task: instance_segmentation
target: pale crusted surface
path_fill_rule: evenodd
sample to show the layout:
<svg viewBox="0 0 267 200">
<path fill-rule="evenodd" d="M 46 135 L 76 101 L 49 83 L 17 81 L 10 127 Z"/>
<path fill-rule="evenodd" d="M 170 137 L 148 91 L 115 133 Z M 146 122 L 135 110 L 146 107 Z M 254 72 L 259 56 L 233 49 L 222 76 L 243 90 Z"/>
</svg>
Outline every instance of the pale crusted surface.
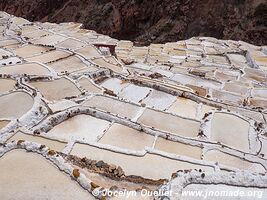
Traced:
<svg viewBox="0 0 267 200">
<path fill-rule="evenodd" d="M 79 29 L 79 25 L 72 23 L 59 24 L 41 23 L 33 23 L 0 12 L 0 44 L 1 48 L 0 71 L 0 143 L 9 143 L 0 146 L 0 171 L 6 170 L 4 158 L 9 150 L 21 148 L 41 154 L 58 166 L 60 170 L 75 178 L 84 189 L 93 193 L 96 198 L 101 198 L 104 192 L 94 193 L 100 189 L 89 180 L 95 173 L 106 178 L 98 182 L 99 186 L 115 184 L 117 190 L 133 188 L 147 187 L 153 190 L 164 182 L 158 179 L 169 179 L 179 176 L 166 185 L 179 183 L 177 188 L 178 194 L 188 183 L 227 184 L 234 183 L 235 186 L 266 187 L 266 158 L 267 76 L 266 47 L 258 47 L 242 42 L 217 40 L 213 38 L 193 38 L 175 43 L 153 44 L 147 47 L 136 47 L 129 41 L 118 41 L 88 30 Z M 6 179 L 0 185 L 12 184 L 12 180 Z M 23 163 L 13 159 L 12 166 Z M 76 170 L 72 172 L 73 168 L 83 169 L 84 174 Z M 61 171 L 55 171 L 55 176 L 61 176 Z M 25 184 L 23 192 L 31 187 Z M 14 170 L 14 176 L 22 174 Z M 206 176 L 200 175 L 203 170 Z M 232 172 L 233 178 L 229 178 Z"/>
</svg>

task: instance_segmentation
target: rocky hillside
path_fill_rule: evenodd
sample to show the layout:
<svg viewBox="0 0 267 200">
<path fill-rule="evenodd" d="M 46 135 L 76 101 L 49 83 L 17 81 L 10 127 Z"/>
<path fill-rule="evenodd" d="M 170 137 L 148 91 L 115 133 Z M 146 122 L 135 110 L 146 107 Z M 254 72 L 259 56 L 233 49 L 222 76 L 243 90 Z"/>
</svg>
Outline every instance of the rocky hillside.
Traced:
<svg viewBox="0 0 267 200">
<path fill-rule="evenodd" d="M 85 28 L 95 30 L 100 33 L 106 34 L 119 39 L 128 39 L 133 40 L 142 45 L 150 43 L 161 43 L 169 41 L 175 41 L 192 37 L 193 36 L 210 36 L 222 39 L 244 40 L 259 45 L 267 45 L 267 5 L 265 0 L 161 0 L 82 0 L 1 0 L 0 3 L 0 10 L 35 21 L 63 22 L 74 21 L 79 22 L 84 24 Z"/>
</svg>

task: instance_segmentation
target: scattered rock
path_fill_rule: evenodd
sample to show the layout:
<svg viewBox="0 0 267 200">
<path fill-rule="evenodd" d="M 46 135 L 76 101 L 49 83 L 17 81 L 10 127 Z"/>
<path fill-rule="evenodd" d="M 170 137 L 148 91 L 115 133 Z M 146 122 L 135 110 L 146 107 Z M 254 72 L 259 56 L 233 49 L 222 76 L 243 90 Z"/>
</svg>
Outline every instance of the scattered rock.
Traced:
<svg viewBox="0 0 267 200">
<path fill-rule="evenodd" d="M 72 174 L 73 174 L 74 177 L 77 178 L 81 175 L 80 174 L 79 169 L 74 169 Z"/>
<path fill-rule="evenodd" d="M 106 163 L 102 161 L 98 161 L 96 164 L 96 167 L 101 168 L 105 167 L 106 166 L 108 165 Z"/>
<path fill-rule="evenodd" d="M 45 148 L 47 146 L 43 145 L 40 145 L 39 149 L 41 150 Z"/>
<path fill-rule="evenodd" d="M 104 94 L 105 94 L 116 97 L 118 96 L 113 92 L 115 91 L 110 90 L 105 88 Z"/>
<path fill-rule="evenodd" d="M 154 73 L 149 75 L 150 78 L 155 79 L 161 78 L 164 76 L 161 74 L 156 72 Z"/>
<path fill-rule="evenodd" d="M 17 145 L 21 145 L 24 141 L 25 143 L 25 140 L 18 140 Z"/>
<path fill-rule="evenodd" d="M 48 153 L 48 155 L 52 156 L 56 154 L 57 153 L 53 150 L 49 150 Z"/>
<path fill-rule="evenodd" d="M 116 168 L 116 166 L 112 164 L 110 164 L 109 167 L 109 172 L 114 172 L 114 171 Z"/>
<path fill-rule="evenodd" d="M 94 189 L 99 187 L 99 185 L 95 184 L 97 183 L 91 182 L 91 187 L 94 191 Z"/>
</svg>

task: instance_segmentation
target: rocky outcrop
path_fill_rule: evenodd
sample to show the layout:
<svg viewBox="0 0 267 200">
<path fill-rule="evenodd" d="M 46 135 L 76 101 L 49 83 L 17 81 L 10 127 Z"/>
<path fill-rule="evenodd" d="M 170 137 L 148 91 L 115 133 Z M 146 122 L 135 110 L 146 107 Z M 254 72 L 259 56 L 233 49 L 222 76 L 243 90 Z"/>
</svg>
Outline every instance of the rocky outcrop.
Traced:
<svg viewBox="0 0 267 200">
<path fill-rule="evenodd" d="M 258 45 L 267 45 L 267 6 L 266 1 L 262 0 L 257 1 L 249 0 L 202 0 L 198 1 L 188 0 L 177 1 L 171 0 L 156 0 L 152 1 L 146 0 L 117 1 L 95 0 L 38 0 L 34 1 L 28 0 L 2 0 L 0 3 L 0 9 L 9 13 L 26 18 L 32 21 L 67 22 L 72 21 L 83 23 L 86 28 L 91 29 L 103 34 L 106 34 L 119 39 L 127 39 L 134 40 L 136 44 L 143 45 L 151 43 L 161 43 L 186 39 L 195 36 L 209 36 L 221 39 L 226 39 L 241 40 Z"/>
</svg>

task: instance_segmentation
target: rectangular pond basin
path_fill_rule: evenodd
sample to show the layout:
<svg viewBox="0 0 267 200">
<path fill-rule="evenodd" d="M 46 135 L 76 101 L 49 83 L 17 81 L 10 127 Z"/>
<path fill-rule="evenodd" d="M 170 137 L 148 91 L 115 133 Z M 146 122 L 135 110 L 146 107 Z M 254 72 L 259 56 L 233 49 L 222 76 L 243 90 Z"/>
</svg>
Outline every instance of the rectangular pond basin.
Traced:
<svg viewBox="0 0 267 200">
<path fill-rule="evenodd" d="M 117 73 L 121 73 L 123 69 L 122 68 L 120 65 L 113 64 L 109 62 L 102 58 L 95 58 L 97 59 L 93 59 L 92 61 L 99 66 L 103 68 L 109 69 Z"/>
<path fill-rule="evenodd" d="M 67 39 L 67 38 L 60 35 L 55 34 L 51 35 L 45 36 L 39 39 L 31 41 L 33 42 L 31 43 L 37 44 L 50 45 L 54 45 Z"/>
<path fill-rule="evenodd" d="M 194 146 L 189 145 L 178 142 L 176 142 L 164 139 L 159 137 L 156 142 L 155 146 L 155 150 L 156 149 L 170 153 L 175 154 L 182 156 L 186 156 L 194 158 L 200 160 L 202 155 L 202 150 L 200 147 Z"/>
<path fill-rule="evenodd" d="M 58 74 L 62 74 L 66 72 L 70 73 L 83 69 L 89 69 L 86 64 L 82 62 L 82 60 L 75 56 L 71 56 L 66 58 L 65 58 L 55 62 L 48 64 L 48 66 L 49 66 L 55 70 Z"/>
<path fill-rule="evenodd" d="M 147 87 L 143 87 L 137 86 L 133 84 L 130 84 L 122 90 L 118 95 L 120 97 L 128 100 L 129 101 L 136 103 L 140 103 L 141 101 L 142 100 L 148 96 L 151 91 L 152 93 L 152 89 Z"/>
<path fill-rule="evenodd" d="M 85 142 L 93 142 L 99 140 L 99 139 L 103 134 L 105 130 L 109 127 L 110 122 L 105 120 L 103 120 L 87 115 L 77 115 L 73 117 L 68 119 L 57 125 L 52 129 L 48 132 L 48 136 L 50 136 L 53 138 L 57 138 L 61 140 L 62 141 L 70 141 L 71 138 L 75 138 Z"/>
<path fill-rule="evenodd" d="M 24 33 L 22 33 L 23 37 L 29 38 L 31 40 L 36 39 L 47 36 L 52 35 L 53 33 L 43 30 L 38 29 L 32 32 Z"/>
<path fill-rule="evenodd" d="M 39 55 L 32 57 L 27 58 L 26 60 L 30 62 L 36 62 L 47 63 L 55 61 L 61 59 L 65 58 L 71 55 L 70 53 L 63 51 L 55 50 L 53 51 L 52 51 Z"/>
<path fill-rule="evenodd" d="M 126 117 L 130 119 L 136 118 L 134 117 L 139 114 L 139 113 L 142 109 L 142 107 L 128 103 L 115 99 L 104 96 L 95 96 L 90 99 L 85 101 L 83 104 L 84 106 L 88 106 L 95 107 L 97 108 L 113 114 L 118 115 L 122 117 Z"/>
<path fill-rule="evenodd" d="M 220 142 L 224 144 L 228 145 L 245 152 L 249 152 L 249 140 L 248 135 L 249 127 L 249 123 L 242 119 L 234 115 L 229 114 L 225 113 L 218 113 L 216 112 L 213 117 L 211 125 L 211 140 L 214 141 Z"/>
<path fill-rule="evenodd" d="M 237 157 L 224 153 L 217 150 L 210 150 L 204 154 L 204 160 L 212 161 L 220 163 L 219 164 L 219 166 L 222 165 L 233 167 L 242 170 L 246 170 L 261 173 L 265 173 L 266 171 L 262 165 L 256 163 L 252 163 L 241 159 Z"/>
<path fill-rule="evenodd" d="M 18 75 L 22 75 L 24 74 L 31 75 L 42 76 L 46 76 L 50 75 L 50 71 L 45 67 L 39 64 L 35 63 L 27 63 L 25 64 L 21 64 L 9 66 L 1 67 L 0 70 L 0 74 Z"/>
<path fill-rule="evenodd" d="M 151 107 L 160 110 L 164 110 L 170 106 L 176 100 L 176 96 L 171 95 L 167 93 L 156 90 L 154 90 L 149 94 L 150 95 L 141 102 Z"/>
<path fill-rule="evenodd" d="M 46 81 L 30 82 L 30 85 L 39 90 L 46 99 L 50 101 L 58 100 L 63 99 L 66 97 L 78 96 L 81 93 L 77 86 L 71 81 L 69 79 L 65 78 L 61 78 L 56 80 L 50 81 Z"/>
<path fill-rule="evenodd" d="M 113 91 L 116 94 L 120 93 L 122 90 L 123 89 L 129 85 L 129 83 L 128 83 L 116 78 L 112 78 L 108 79 L 101 83 L 100 85 L 103 87 Z"/>
<path fill-rule="evenodd" d="M 91 93 L 102 93 L 102 91 L 100 87 L 98 87 L 91 82 L 88 78 L 84 77 L 83 77 L 79 79 L 78 82 L 82 88 Z"/>
<path fill-rule="evenodd" d="M 91 46 L 87 46 L 81 49 L 75 51 L 80 54 L 86 58 L 89 59 L 100 57 L 101 55 L 97 50 L 95 47 Z"/>
<path fill-rule="evenodd" d="M 96 160 L 102 160 L 107 163 L 116 165 L 121 166 L 124 171 L 126 175 L 134 175 L 141 176 L 145 178 L 154 179 L 156 180 L 161 179 L 170 179 L 172 174 L 173 173 L 179 170 L 186 169 L 201 169 L 205 171 L 213 171 L 212 168 L 188 163 L 186 162 L 169 159 L 161 156 L 151 154 L 147 154 L 143 157 L 132 156 L 113 152 L 105 150 L 100 149 L 95 147 L 91 147 L 87 145 L 81 144 L 76 143 L 71 153 L 72 155 L 76 155 L 82 158 L 85 157 Z"/>
<path fill-rule="evenodd" d="M 126 149 L 139 151 L 144 150 L 145 147 L 152 147 L 152 145 L 154 140 L 154 136 L 149 135 L 145 133 L 123 125 L 115 123 L 108 130 L 105 134 L 100 140 L 99 142 L 103 144 L 107 144 L 115 146 Z"/>
<path fill-rule="evenodd" d="M 67 49 L 69 49 L 73 50 L 79 48 L 84 47 L 86 44 L 74 39 L 70 38 L 71 39 L 67 39 L 62 42 L 59 43 L 55 46 Z"/>
<path fill-rule="evenodd" d="M 177 97 L 177 99 L 170 107 L 167 111 L 178 115 L 181 116 L 191 118 L 193 119 L 196 118 L 197 108 L 198 104 L 195 102 L 189 99 L 180 97 Z"/>
<path fill-rule="evenodd" d="M 200 128 L 200 122 L 199 122 L 192 120 L 186 119 L 166 113 L 161 112 L 149 109 L 146 109 L 139 119 L 138 118 L 138 122 L 143 124 L 147 126 L 153 127 L 160 130 L 169 132 L 173 134 L 182 136 L 191 137 L 197 137 L 199 128 Z"/>
<path fill-rule="evenodd" d="M 16 55 L 21 56 L 19 57 L 25 58 L 30 57 L 36 54 L 40 54 L 45 52 L 51 50 L 51 48 L 47 47 L 31 45 L 27 45 L 16 49 L 15 51 Z"/>
</svg>

